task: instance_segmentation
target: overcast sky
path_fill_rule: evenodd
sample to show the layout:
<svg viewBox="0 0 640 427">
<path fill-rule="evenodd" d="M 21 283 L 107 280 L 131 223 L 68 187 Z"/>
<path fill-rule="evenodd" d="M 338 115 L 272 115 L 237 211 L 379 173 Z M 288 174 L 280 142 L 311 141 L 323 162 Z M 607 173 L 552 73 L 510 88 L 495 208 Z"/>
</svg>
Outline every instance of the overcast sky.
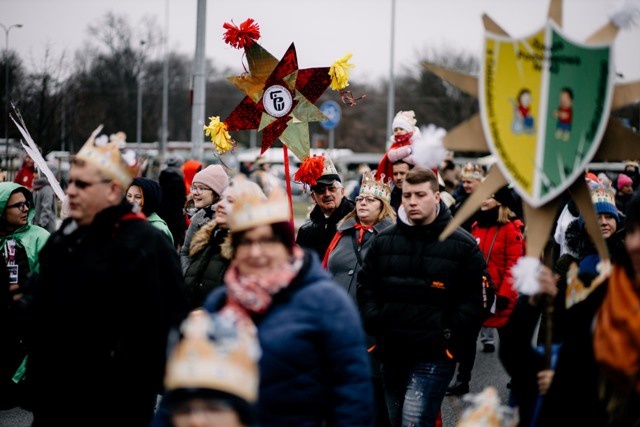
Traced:
<svg viewBox="0 0 640 427">
<path fill-rule="evenodd" d="M 389 76 L 390 70 L 392 0 L 207 0 L 206 54 L 218 67 L 225 66 L 241 71 L 242 53 L 222 42 L 223 23 L 233 20 L 237 24 L 251 17 L 261 26 L 261 45 L 279 59 L 291 43 L 295 43 L 300 68 L 330 66 L 333 61 L 350 52 L 355 66 L 351 79 L 370 82 Z M 40 62 L 46 46 L 56 55 L 66 50 L 68 56 L 76 50 L 87 37 L 87 24 L 100 20 L 108 11 L 127 16 L 132 24 L 139 23 L 144 14 L 155 16 L 160 28 L 164 30 L 167 4 L 169 9 L 169 47 L 192 56 L 195 52 L 196 0 L 0 0 L 0 22 L 4 25 L 23 24 L 23 28 L 12 28 L 9 37 L 9 49 L 20 50 L 27 66 Z M 430 51 L 468 52 L 479 57 L 483 39 L 482 14 L 486 13 L 513 37 L 524 37 L 543 26 L 547 15 L 548 0 L 395 0 L 396 19 L 395 30 L 394 69 L 397 75 L 406 66 L 417 68 L 417 60 L 421 55 Z M 613 2 L 609 0 L 565 0 L 563 29 L 570 38 L 581 42 L 607 22 Z M 640 21 L 636 26 L 619 34 L 614 45 L 616 69 L 624 75 L 624 81 L 640 80 Z M 6 37 L 0 32 L 3 50 Z"/>
</svg>

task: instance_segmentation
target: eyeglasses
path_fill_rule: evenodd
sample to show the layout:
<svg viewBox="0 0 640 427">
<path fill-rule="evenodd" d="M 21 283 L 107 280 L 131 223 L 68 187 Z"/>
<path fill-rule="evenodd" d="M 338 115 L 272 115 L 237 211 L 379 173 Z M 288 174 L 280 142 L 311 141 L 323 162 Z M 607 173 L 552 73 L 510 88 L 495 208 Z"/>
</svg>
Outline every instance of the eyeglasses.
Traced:
<svg viewBox="0 0 640 427">
<path fill-rule="evenodd" d="M 17 208 L 21 211 L 30 209 L 31 207 L 31 203 L 28 201 L 21 201 L 23 202 L 18 202 L 14 204 L 10 205 L 8 205 L 5 207 L 6 209 L 13 208 Z"/>
<path fill-rule="evenodd" d="M 317 186 L 311 189 L 316 194 L 320 195 L 324 194 L 327 190 L 332 193 L 337 191 L 339 187 L 333 186 Z"/>
<path fill-rule="evenodd" d="M 376 197 L 368 196 L 358 196 L 354 199 L 356 203 L 360 203 L 364 201 L 366 201 L 367 204 L 371 204 L 375 202 L 375 201 L 379 199 L 374 198 Z"/>
<path fill-rule="evenodd" d="M 69 179 L 68 184 L 69 186 L 73 185 L 77 188 L 81 190 L 83 190 L 87 188 L 96 184 L 105 183 L 109 183 L 113 180 L 107 179 L 105 179 L 94 182 L 90 182 L 84 181 L 77 179 L 72 179 Z"/>
<path fill-rule="evenodd" d="M 266 237 L 254 240 L 249 239 L 245 238 L 240 239 L 237 244 L 239 248 L 250 248 L 256 245 L 261 248 L 268 247 L 281 242 L 275 235 L 270 237 Z"/>
<path fill-rule="evenodd" d="M 210 188 L 206 187 L 201 187 L 192 185 L 190 188 L 190 189 L 192 193 L 201 193 L 205 191 L 214 191 Z"/>
</svg>

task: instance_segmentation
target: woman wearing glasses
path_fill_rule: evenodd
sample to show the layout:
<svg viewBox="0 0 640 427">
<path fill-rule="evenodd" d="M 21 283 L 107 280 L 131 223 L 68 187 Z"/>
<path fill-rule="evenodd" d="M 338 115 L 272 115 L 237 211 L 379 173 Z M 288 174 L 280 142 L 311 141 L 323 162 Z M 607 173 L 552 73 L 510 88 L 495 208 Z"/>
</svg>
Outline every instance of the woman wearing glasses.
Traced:
<svg viewBox="0 0 640 427">
<path fill-rule="evenodd" d="M 336 285 L 310 250 L 303 249 L 295 243 L 294 227 L 290 221 L 287 199 L 279 189 L 274 189 L 267 200 L 249 196 L 236 199 L 228 219 L 230 232 L 232 259 L 224 277 L 225 286 L 214 290 L 205 303 L 205 308 L 213 313 L 222 310 L 237 310 L 256 324 L 262 353 L 259 364 L 260 378 L 257 411 L 261 427 L 279 426 L 370 426 L 372 421 L 372 396 L 364 334 L 357 309 L 346 293 Z"/>
<path fill-rule="evenodd" d="M 361 269 L 363 260 L 375 235 L 395 222 L 396 215 L 390 204 L 390 197 L 391 191 L 388 185 L 381 180 L 375 181 L 376 171 L 364 173 L 359 194 L 355 199 L 356 205 L 355 209 L 344 217 L 338 224 L 336 233 L 328 248 L 323 261 L 323 265 L 333 277 L 335 281 L 348 291 L 355 303 L 356 297 L 357 274 Z M 383 393 L 378 360 L 371 356 L 373 382 L 374 386 L 376 411 L 376 426 L 386 426 L 390 425 Z M 368 346 L 372 355 L 375 341 L 372 337 L 368 337 Z"/>
<path fill-rule="evenodd" d="M 190 252 L 191 263 L 185 274 L 185 287 L 190 310 L 201 307 L 209 292 L 223 283 L 223 277 L 230 261 L 227 239 L 228 233 L 228 214 L 232 208 L 237 198 L 252 196 L 257 198 L 266 199 L 265 195 L 258 184 L 250 180 L 244 175 L 236 175 L 223 192 L 220 200 L 215 207 L 215 218 L 200 228 L 191 239 Z"/>
<path fill-rule="evenodd" d="M 183 246 L 180 250 L 180 256 L 183 274 L 185 275 L 192 261 L 189 255 L 191 241 L 196 232 L 215 217 L 215 205 L 220 199 L 222 193 L 229 183 L 229 179 L 227 174 L 221 165 L 209 165 L 194 175 L 191 187 L 191 192 L 195 208 L 199 210 L 191 217 L 189 226 L 186 232 Z"/>
<path fill-rule="evenodd" d="M 27 354 L 24 339 L 25 312 L 22 300 L 24 284 L 30 272 L 38 271 L 38 253 L 49 237 L 49 232 L 38 226 L 31 224 L 35 216 L 32 193 L 24 186 L 9 182 L 1 182 L 0 187 L 0 248 L 4 259 L 0 266 L 0 348 L 0 396 L 3 396 L 0 409 L 6 409 L 18 406 L 28 407 L 28 392 L 26 386 L 24 372 L 21 368 Z"/>
</svg>

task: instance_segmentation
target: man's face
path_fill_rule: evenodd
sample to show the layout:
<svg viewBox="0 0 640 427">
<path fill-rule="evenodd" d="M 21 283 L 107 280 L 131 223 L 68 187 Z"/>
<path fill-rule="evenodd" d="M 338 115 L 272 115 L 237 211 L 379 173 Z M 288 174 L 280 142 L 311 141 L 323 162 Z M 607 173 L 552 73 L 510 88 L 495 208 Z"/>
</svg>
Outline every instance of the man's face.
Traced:
<svg viewBox="0 0 640 427">
<path fill-rule="evenodd" d="M 311 195 L 312 198 L 325 215 L 330 215 L 339 207 L 344 196 L 344 189 L 339 182 L 335 181 L 331 185 L 319 184 L 313 187 Z"/>
<path fill-rule="evenodd" d="M 98 169 L 88 163 L 80 165 L 74 163 L 70 167 L 67 190 L 66 190 L 69 208 L 69 217 L 73 218 L 79 225 L 83 226 L 91 224 L 98 213 L 108 207 L 120 203 L 123 197 L 123 193 L 121 187 L 114 181 L 103 178 Z"/>
<path fill-rule="evenodd" d="M 426 182 L 425 183 L 415 184 L 403 183 L 402 203 L 408 218 L 412 224 L 420 225 L 429 224 L 433 222 L 437 216 L 437 206 L 440 201 L 440 193 L 431 189 L 430 183 Z"/>
<path fill-rule="evenodd" d="M 402 185 L 404 180 L 405 175 L 409 172 L 410 168 L 408 164 L 404 163 L 398 163 L 392 165 L 393 171 L 393 181 L 396 187 L 402 189 Z"/>
</svg>

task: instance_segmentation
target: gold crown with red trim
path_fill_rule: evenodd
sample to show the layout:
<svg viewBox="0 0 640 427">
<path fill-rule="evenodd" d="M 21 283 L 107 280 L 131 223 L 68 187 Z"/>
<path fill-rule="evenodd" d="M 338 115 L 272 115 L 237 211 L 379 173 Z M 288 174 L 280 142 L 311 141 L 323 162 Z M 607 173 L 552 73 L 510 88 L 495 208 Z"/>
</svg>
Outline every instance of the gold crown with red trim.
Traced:
<svg viewBox="0 0 640 427">
<path fill-rule="evenodd" d="M 96 138 L 102 129 L 101 124 L 91 135 L 84 145 L 74 157 L 78 159 L 89 163 L 100 170 L 105 177 L 118 181 L 126 190 L 136 176 L 135 159 L 132 159 L 134 164 L 130 165 L 120 151 L 120 140 L 115 140 L 109 141 L 108 138 Z"/>
<path fill-rule="evenodd" d="M 267 199 L 258 196 L 253 194 L 245 194 L 239 197 L 234 201 L 231 213 L 229 214 L 228 221 L 229 228 L 232 233 L 242 231 L 259 226 L 290 221 L 290 215 L 288 202 L 283 192 L 278 186 L 271 190 Z"/>
<path fill-rule="evenodd" d="M 386 201 L 386 202 L 390 202 L 391 190 L 389 186 L 385 181 L 386 177 L 382 173 L 380 181 L 375 179 L 376 171 L 371 171 L 363 173 L 359 195 L 371 195 L 379 198 Z"/>
</svg>

